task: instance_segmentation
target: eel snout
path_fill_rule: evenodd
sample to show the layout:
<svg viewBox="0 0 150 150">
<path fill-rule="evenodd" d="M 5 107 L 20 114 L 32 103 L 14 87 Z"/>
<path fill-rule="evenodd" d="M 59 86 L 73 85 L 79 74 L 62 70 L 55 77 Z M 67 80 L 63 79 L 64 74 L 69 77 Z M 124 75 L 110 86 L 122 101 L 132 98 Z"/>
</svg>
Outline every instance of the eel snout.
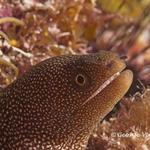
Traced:
<svg viewBox="0 0 150 150">
<path fill-rule="evenodd" d="M 82 104 L 84 105 L 99 94 L 104 90 L 110 86 L 111 86 L 111 85 L 115 87 L 115 86 L 118 87 L 119 85 L 122 90 L 120 93 L 121 95 L 122 93 L 122 95 L 126 93 L 130 86 L 132 82 L 133 78 L 133 74 L 131 70 L 124 69 L 126 68 L 126 65 L 123 59 L 118 57 L 118 56 L 114 58 L 111 62 L 113 65 L 112 69 L 114 73 L 109 77 L 108 78 L 107 80 L 103 82 L 103 84 L 99 86 L 97 90 Z"/>
</svg>

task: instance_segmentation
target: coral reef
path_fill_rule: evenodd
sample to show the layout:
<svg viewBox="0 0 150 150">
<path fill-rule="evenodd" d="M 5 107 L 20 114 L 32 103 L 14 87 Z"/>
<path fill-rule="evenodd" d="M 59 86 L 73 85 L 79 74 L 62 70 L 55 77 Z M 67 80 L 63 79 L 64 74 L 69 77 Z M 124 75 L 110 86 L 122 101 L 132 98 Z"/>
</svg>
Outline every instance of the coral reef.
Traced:
<svg viewBox="0 0 150 150">
<path fill-rule="evenodd" d="M 98 52 L 103 49 L 116 52 L 121 56 L 127 56 L 127 68 L 133 69 L 134 75 L 134 81 L 127 95 L 103 121 L 95 130 L 89 141 L 87 150 L 114 150 L 126 150 L 141 149 L 145 150 L 150 149 L 150 120 L 148 116 L 150 115 L 150 94 L 149 90 L 150 82 L 150 19 L 150 4 L 149 0 L 131 0 L 133 1 L 125 0 L 71 0 L 73 1 L 65 0 L 18 0 L 14 1 L 8 0 L 0 0 L 0 91 L 11 83 L 29 68 L 33 65 L 49 57 L 68 54 L 82 54 Z M 135 94 L 135 93 L 144 91 L 144 94 Z"/>
</svg>

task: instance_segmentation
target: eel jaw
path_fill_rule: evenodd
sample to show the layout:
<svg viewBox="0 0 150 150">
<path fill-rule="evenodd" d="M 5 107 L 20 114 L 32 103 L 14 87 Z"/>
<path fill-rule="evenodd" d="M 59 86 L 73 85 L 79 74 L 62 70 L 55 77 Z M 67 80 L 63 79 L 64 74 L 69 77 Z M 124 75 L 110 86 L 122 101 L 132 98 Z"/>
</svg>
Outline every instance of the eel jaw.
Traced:
<svg viewBox="0 0 150 150">
<path fill-rule="evenodd" d="M 107 79 L 109 80 L 107 80 L 93 93 L 82 105 L 82 106 L 85 105 L 85 104 L 96 96 L 109 85 L 118 77 L 123 73 L 128 71 L 129 72 L 132 74 L 133 73 L 129 70 L 127 70 L 123 71 L 123 69 L 119 71 L 114 74 L 109 78 Z"/>
</svg>

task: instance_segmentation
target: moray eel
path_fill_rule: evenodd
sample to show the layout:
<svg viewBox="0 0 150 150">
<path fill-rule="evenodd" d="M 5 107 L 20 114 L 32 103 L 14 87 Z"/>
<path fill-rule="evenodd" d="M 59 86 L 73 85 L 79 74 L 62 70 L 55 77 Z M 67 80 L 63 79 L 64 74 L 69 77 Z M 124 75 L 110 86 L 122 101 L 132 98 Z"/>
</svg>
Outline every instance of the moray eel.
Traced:
<svg viewBox="0 0 150 150">
<path fill-rule="evenodd" d="M 85 55 L 71 55 L 54 57 L 46 60 L 36 65 L 6 88 L 3 91 L 0 96 L 0 144 L 1 150 L 85 150 L 89 138 L 94 128 L 105 115 L 109 113 L 117 102 L 124 96 L 131 84 L 133 76 L 131 70 L 125 70 L 126 65 L 123 60 L 119 58 L 115 53 L 102 51 L 100 53 Z"/>
</svg>

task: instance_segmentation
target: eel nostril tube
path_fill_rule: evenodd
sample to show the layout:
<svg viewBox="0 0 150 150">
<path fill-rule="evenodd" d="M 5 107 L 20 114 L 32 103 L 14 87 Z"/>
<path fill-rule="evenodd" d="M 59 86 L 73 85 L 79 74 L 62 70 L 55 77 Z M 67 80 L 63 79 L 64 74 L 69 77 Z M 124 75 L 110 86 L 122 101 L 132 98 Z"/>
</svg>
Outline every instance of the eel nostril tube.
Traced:
<svg viewBox="0 0 150 150">
<path fill-rule="evenodd" d="M 128 58 L 126 55 L 122 55 L 121 57 L 120 55 L 120 59 L 122 59 L 126 61 Z"/>
</svg>

